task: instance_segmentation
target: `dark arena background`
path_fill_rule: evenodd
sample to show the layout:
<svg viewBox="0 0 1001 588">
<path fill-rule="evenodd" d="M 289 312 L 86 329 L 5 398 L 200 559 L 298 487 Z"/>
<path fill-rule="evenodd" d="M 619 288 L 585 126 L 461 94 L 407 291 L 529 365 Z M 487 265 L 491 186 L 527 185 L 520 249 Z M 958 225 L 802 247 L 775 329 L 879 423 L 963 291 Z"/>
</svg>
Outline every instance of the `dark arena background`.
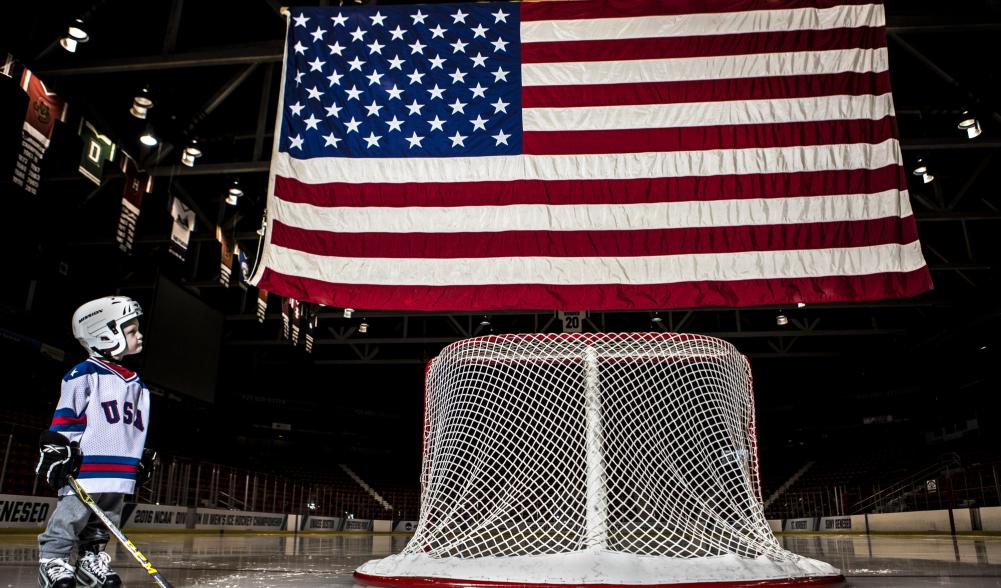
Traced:
<svg viewBox="0 0 1001 588">
<path fill-rule="evenodd" d="M 54 492 L 34 477 L 39 432 L 49 426 L 63 375 L 87 356 L 70 334 L 70 315 L 87 300 L 113 294 L 132 297 L 143 306 L 144 353 L 125 359 L 153 394 L 147 445 L 159 451 L 160 465 L 151 482 L 127 500 L 123 529 L 174 586 L 312 586 L 349 584 L 358 564 L 403 550 L 420 518 L 426 364 L 451 343 L 483 335 L 574 331 L 574 320 L 550 309 L 422 312 L 318 306 L 307 352 L 305 323 L 295 345 L 283 332 L 283 298 L 272 294 L 259 320 L 258 292 L 234 265 L 231 283 L 220 282 L 220 234 L 231 235 L 253 266 L 258 255 L 281 80 L 285 18 L 275 0 L 54 1 L 6 3 L 0 25 L 0 61 L 9 53 L 69 105 L 66 122 L 55 122 L 34 195 L 14 182 L 28 97 L 14 78 L 0 76 L 0 198 L 3 208 L 0 343 L 4 379 L 0 412 L 0 585 L 29 586 L 37 583 L 37 535 L 54 503 Z M 749 359 L 752 373 L 763 512 L 784 549 L 837 566 L 850 586 L 1001 586 L 1001 271 L 1001 197 L 998 193 L 1001 99 L 999 72 L 1001 1 L 886 0 L 886 29 L 895 116 L 912 208 L 934 288 L 917 296 L 876 301 L 591 311 L 579 318 L 584 333 L 669 332 L 701 334 L 727 340 Z M 81 118 L 107 136 L 153 178 L 126 254 L 117 239 L 126 178 L 115 159 L 94 182 L 81 173 Z M 172 198 L 191 208 L 195 221 L 183 260 L 171 247 Z M 124 549 L 111 545 L 115 567 L 129 585 L 153 584 Z M 83 21 L 88 39 L 70 53 L 59 43 L 77 17 Z M 140 94 L 154 101 L 144 120 L 129 113 Z M 202 154 L 191 167 L 179 162 L 193 138 Z M 975 116 L 977 135 L 958 125 Z M 153 147 L 139 142 L 146 132 L 156 133 Z"/>
</svg>

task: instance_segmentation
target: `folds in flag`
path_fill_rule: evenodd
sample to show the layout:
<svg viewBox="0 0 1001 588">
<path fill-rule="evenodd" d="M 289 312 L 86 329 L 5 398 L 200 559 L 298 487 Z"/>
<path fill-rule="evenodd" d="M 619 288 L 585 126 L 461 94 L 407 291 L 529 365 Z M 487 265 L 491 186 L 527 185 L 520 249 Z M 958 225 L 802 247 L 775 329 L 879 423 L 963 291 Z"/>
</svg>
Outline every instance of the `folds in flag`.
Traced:
<svg viewBox="0 0 1001 588">
<path fill-rule="evenodd" d="M 710 3 L 692 0 L 587 0 L 568 2 L 290 8 L 282 90 L 270 176 L 266 246 L 253 283 L 279 294 L 338 307 L 425 310 L 548 309 L 618 309 L 850 301 L 912 296 L 932 288 L 906 189 L 889 80 L 883 5 L 859 0 L 787 0 Z"/>
</svg>

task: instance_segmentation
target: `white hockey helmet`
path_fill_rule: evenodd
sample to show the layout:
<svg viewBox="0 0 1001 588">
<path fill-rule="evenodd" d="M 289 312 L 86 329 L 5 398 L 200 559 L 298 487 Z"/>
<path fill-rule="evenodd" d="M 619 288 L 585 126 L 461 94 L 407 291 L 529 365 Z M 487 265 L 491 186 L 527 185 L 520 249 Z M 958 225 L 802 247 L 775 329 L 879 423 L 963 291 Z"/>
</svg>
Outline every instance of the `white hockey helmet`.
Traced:
<svg viewBox="0 0 1001 588">
<path fill-rule="evenodd" d="M 79 307 L 74 313 L 72 319 L 73 334 L 88 352 L 96 352 L 111 356 L 118 355 L 126 350 L 127 344 L 122 328 L 125 323 L 142 315 L 141 306 L 131 298 L 123 296 L 109 296 L 90 301 Z"/>
</svg>

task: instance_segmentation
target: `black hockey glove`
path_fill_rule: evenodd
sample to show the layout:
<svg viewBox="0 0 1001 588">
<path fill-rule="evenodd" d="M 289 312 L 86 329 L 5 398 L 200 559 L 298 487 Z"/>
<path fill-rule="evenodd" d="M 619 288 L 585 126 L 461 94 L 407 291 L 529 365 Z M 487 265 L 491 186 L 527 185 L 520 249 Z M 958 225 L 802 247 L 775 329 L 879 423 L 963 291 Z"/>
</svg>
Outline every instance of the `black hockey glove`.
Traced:
<svg viewBox="0 0 1001 588">
<path fill-rule="evenodd" d="M 54 489 L 59 489 L 66 484 L 67 476 L 76 476 L 79 471 L 82 460 L 82 453 L 77 442 L 72 442 L 62 434 L 49 430 L 43 430 L 40 436 L 40 458 L 35 471 L 37 477 L 44 480 Z"/>
<path fill-rule="evenodd" d="M 137 467 L 136 476 L 137 485 L 142 486 L 151 480 L 159 464 L 159 458 L 156 451 L 145 447 L 141 460 Z"/>
</svg>

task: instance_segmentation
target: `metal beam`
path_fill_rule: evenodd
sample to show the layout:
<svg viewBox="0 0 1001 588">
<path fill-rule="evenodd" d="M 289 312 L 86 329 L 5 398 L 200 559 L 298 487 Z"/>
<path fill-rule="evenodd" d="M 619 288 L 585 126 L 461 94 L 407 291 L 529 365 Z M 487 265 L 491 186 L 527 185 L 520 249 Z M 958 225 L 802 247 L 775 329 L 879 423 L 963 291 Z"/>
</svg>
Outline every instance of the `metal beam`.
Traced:
<svg viewBox="0 0 1001 588">
<path fill-rule="evenodd" d="M 172 0 L 163 44 L 162 55 L 168 55 L 174 53 L 176 46 L 183 6 L 183 0 Z"/>
<path fill-rule="evenodd" d="M 144 71 L 151 71 L 184 68 L 235 65 L 245 65 L 281 62 L 283 41 L 268 41 L 268 42 L 237 46 L 220 47 L 215 49 L 169 55 L 161 55 L 105 60 L 98 62 L 82 63 L 75 67 L 55 68 L 39 71 L 39 76 L 58 77 Z"/>
</svg>

